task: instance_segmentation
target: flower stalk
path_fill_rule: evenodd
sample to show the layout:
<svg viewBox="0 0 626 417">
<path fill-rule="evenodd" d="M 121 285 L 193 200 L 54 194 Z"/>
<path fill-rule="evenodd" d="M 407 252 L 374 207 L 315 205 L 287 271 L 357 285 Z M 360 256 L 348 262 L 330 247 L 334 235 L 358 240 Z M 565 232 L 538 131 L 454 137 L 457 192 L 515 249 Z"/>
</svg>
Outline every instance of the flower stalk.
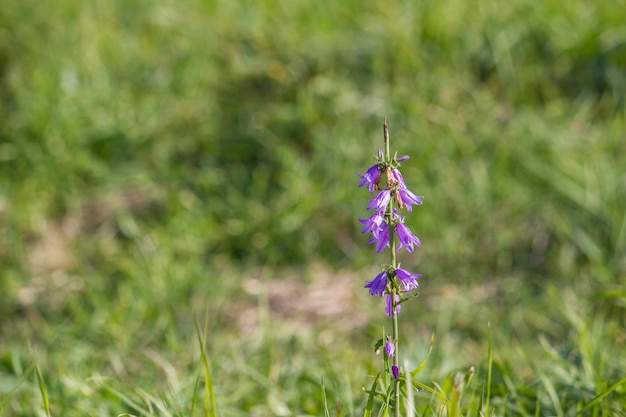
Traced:
<svg viewBox="0 0 626 417">
<path fill-rule="evenodd" d="M 405 217 L 400 215 L 399 211 L 405 209 L 411 214 L 413 205 L 421 205 L 423 197 L 413 194 L 407 187 L 399 170 L 400 163 L 409 160 L 408 156 L 391 156 L 388 125 L 385 118 L 383 125 L 384 151 L 379 150 L 376 164 L 369 168 L 364 175 L 357 175 L 362 179 L 358 187 L 367 187 L 370 193 L 379 192 L 375 198 L 369 201 L 368 210 L 374 210 L 374 214 L 366 219 L 358 219 L 364 225 L 362 233 L 373 235 L 367 243 L 376 245 L 376 252 L 380 253 L 387 247 L 390 251 L 389 263 L 373 280 L 366 283 L 365 288 L 368 288 L 371 295 L 380 296 L 386 295 L 386 314 L 392 318 L 392 336 L 386 336 L 385 350 L 388 357 L 392 362 L 390 369 L 385 369 L 393 378 L 393 382 L 388 389 L 393 389 L 393 402 L 385 405 L 393 408 L 394 417 L 400 417 L 400 386 L 403 375 L 400 367 L 399 344 L 400 339 L 398 318 L 403 300 L 401 294 L 418 288 L 417 280 L 422 274 L 413 274 L 401 268 L 398 262 L 398 251 L 403 248 L 412 253 L 415 247 L 421 246 L 421 242 L 404 223 Z M 384 398 L 391 399 L 391 395 L 385 395 Z M 378 341 L 377 345 L 382 345 L 382 341 Z"/>
<path fill-rule="evenodd" d="M 398 306 L 397 300 L 398 292 L 398 287 L 396 281 L 396 274 L 394 274 L 392 284 L 391 302 L 392 306 L 392 340 L 394 353 L 393 358 L 392 373 L 394 377 L 394 417 L 400 417 L 400 379 L 396 373 L 399 372 L 399 345 Z M 390 264 L 395 272 L 398 266 L 397 262 L 396 245 L 396 234 L 394 228 L 390 228 L 389 234 L 390 236 Z M 388 163 L 391 162 L 390 152 L 389 133 L 386 118 L 383 123 L 383 132 L 385 148 L 385 159 Z M 391 198 L 387 210 L 387 218 L 390 225 L 392 221 L 393 215 L 394 201 Z"/>
</svg>

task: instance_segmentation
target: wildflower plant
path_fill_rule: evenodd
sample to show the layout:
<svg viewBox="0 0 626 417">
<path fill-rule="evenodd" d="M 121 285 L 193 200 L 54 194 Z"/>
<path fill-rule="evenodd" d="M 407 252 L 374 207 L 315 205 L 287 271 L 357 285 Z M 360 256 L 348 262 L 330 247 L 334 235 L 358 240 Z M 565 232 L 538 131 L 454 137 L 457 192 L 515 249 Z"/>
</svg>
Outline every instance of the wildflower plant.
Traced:
<svg viewBox="0 0 626 417">
<path fill-rule="evenodd" d="M 421 246 L 421 240 L 405 225 L 405 216 L 401 214 L 404 210 L 411 214 L 414 206 L 422 205 L 423 196 L 418 196 L 409 190 L 399 169 L 401 163 L 408 160 L 410 156 L 391 154 L 389 140 L 388 126 L 386 120 L 383 124 L 384 142 L 384 150 L 378 150 L 376 161 L 363 175 L 357 174 L 361 179 L 358 187 L 366 187 L 371 194 L 376 194 L 375 198 L 371 199 L 367 207 L 373 213 L 367 218 L 358 219 L 363 225 L 362 233 L 371 235 L 368 244 L 374 244 L 377 253 L 389 250 L 389 263 L 383 266 L 382 271 L 364 285 L 372 296 L 385 297 L 385 311 L 392 321 L 392 335 L 385 334 L 376 344 L 375 349 L 379 352 L 384 346 L 384 370 L 376 377 L 370 392 L 366 414 L 371 412 L 372 403 L 375 396 L 383 401 L 383 408 L 392 408 L 396 417 L 400 415 L 400 383 L 405 377 L 405 371 L 400 367 L 398 317 L 401 310 L 401 304 L 413 296 L 408 293 L 418 288 L 418 279 L 423 276 L 401 268 L 396 255 L 403 249 L 410 253 Z M 383 393 L 375 390 L 380 376 L 383 383 Z"/>
</svg>

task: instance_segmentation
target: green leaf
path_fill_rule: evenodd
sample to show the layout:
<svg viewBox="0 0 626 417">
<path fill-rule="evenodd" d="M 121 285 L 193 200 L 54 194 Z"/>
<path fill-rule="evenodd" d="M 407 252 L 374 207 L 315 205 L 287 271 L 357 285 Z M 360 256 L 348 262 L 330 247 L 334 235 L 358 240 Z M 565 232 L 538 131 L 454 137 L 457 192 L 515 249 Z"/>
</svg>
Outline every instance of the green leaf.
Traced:
<svg viewBox="0 0 626 417">
<path fill-rule="evenodd" d="M 431 341 L 429 351 L 426 357 L 422 363 L 415 369 L 411 372 L 411 378 L 415 378 L 418 374 L 419 375 L 426 365 L 427 362 L 432 352 L 434 345 L 434 333 L 431 338 Z"/>
</svg>

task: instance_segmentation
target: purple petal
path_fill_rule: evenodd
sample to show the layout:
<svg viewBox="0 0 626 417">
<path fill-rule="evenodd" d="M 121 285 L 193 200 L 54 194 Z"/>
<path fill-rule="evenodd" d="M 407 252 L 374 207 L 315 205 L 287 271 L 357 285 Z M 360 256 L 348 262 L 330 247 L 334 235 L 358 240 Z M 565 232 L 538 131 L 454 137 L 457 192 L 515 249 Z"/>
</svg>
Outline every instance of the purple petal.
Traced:
<svg viewBox="0 0 626 417">
<path fill-rule="evenodd" d="M 358 219 L 364 226 L 362 230 L 363 234 L 369 233 L 373 233 L 374 237 L 377 237 L 379 233 L 384 220 L 384 218 L 381 214 L 377 212 L 368 219 Z"/>
<path fill-rule="evenodd" d="M 369 288 L 369 293 L 374 296 L 374 295 L 378 295 L 382 297 L 386 289 L 387 285 L 387 275 L 388 277 L 387 271 L 384 271 L 375 277 L 375 279 L 366 283 L 365 288 Z"/>
<path fill-rule="evenodd" d="M 392 315 L 392 295 L 388 293 L 386 300 L 386 314 L 391 317 Z M 396 314 L 400 314 L 401 307 L 402 306 L 398 305 L 396 307 Z M 400 296 L 396 294 L 396 302 L 400 302 Z"/>
<path fill-rule="evenodd" d="M 390 190 L 386 189 L 381 191 L 375 199 L 369 200 L 370 204 L 368 205 L 367 210 L 376 209 L 377 212 L 381 212 L 384 211 L 389 203 L 391 197 Z"/>
<path fill-rule="evenodd" d="M 417 279 L 423 276 L 420 274 L 411 274 L 410 272 L 400 268 L 395 269 L 396 276 L 402 284 L 402 290 L 406 292 L 407 291 L 418 288 L 418 284 Z"/>
<path fill-rule="evenodd" d="M 371 193 L 375 192 L 376 186 L 379 182 L 381 174 L 379 165 L 375 164 L 367 170 L 365 174 L 361 175 L 357 174 L 361 179 L 361 180 L 358 186 L 361 187 L 367 185 L 370 192 Z"/>
<path fill-rule="evenodd" d="M 421 243 L 418 237 L 414 235 L 411 231 L 406 225 L 402 223 L 398 223 L 396 227 L 396 231 L 397 231 L 400 243 L 397 249 L 400 249 L 405 246 L 408 252 L 412 253 L 414 249 L 414 245 L 421 246 Z"/>
<path fill-rule="evenodd" d="M 399 192 L 401 200 L 406 206 L 409 213 L 412 212 L 412 204 L 421 205 L 423 196 L 417 196 L 409 190 L 405 188 L 401 188 Z"/>
<path fill-rule="evenodd" d="M 392 172 L 393 175 L 399 184 L 401 188 L 407 188 L 402 175 L 398 169 L 394 169 Z"/>
<path fill-rule="evenodd" d="M 382 252 L 385 247 L 390 247 L 390 241 L 389 226 L 385 223 L 380 229 L 375 241 L 377 242 L 376 247 L 376 252 L 378 253 Z M 373 243 L 372 241 L 367 243 Z"/>
<path fill-rule="evenodd" d="M 393 358 L 394 357 L 395 347 L 394 343 L 390 342 L 392 341 L 387 341 L 385 345 L 385 349 L 387 354 L 389 358 Z"/>
</svg>

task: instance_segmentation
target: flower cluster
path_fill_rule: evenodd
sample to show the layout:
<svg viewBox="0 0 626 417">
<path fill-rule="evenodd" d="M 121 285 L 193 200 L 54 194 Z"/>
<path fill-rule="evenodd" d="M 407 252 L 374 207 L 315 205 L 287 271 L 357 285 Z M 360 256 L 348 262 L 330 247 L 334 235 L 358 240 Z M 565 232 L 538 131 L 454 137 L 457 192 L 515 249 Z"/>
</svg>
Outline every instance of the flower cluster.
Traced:
<svg viewBox="0 0 626 417">
<path fill-rule="evenodd" d="M 378 194 L 374 199 L 370 200 L 366 210 L 373 210 L 373 214 L 369 218 L 359 219 L 363 226 L 362 233 L 372 235 L 367 243 L 376 245 L 376 251 L 380 254 L 386 247 L 398 252 L 402 247 L 412 254 L 415 247 L 421 246 L 421 242 L 404 223 L 405 217 L 399 214 L 399 210 L 406 209 L 410 214 L 414 205 L 422 205 L 422 196 L 417 196 L 408 189 L 403 177 L 398 169 L 399 163 L 408 160 L 408 155 L 385 159 L 382 151 L 379 151 L 377 163 L 372 166 L 362 175 L 357 174 L 361 179 L 358 187 L 367 187 L 371 195 L 378 190 Z M 395 308 L 395 315 L 400 312 L 400 299 L 399 292 L 407 292 L 418 287 L 417 280 L 422 274 L 413 274 L 392 264 L 364 286 L 369 289 L 370 294 L 380 296 L 387 295 L 386 310 L 387 315 L 392 316 Z M 397 289 L 394 300 L 391 288 L 392 284 Z M 397 237 L 397 247 L 391 248 L 392 242 L 396 242 L 395 237 Z"/>
</svg>

